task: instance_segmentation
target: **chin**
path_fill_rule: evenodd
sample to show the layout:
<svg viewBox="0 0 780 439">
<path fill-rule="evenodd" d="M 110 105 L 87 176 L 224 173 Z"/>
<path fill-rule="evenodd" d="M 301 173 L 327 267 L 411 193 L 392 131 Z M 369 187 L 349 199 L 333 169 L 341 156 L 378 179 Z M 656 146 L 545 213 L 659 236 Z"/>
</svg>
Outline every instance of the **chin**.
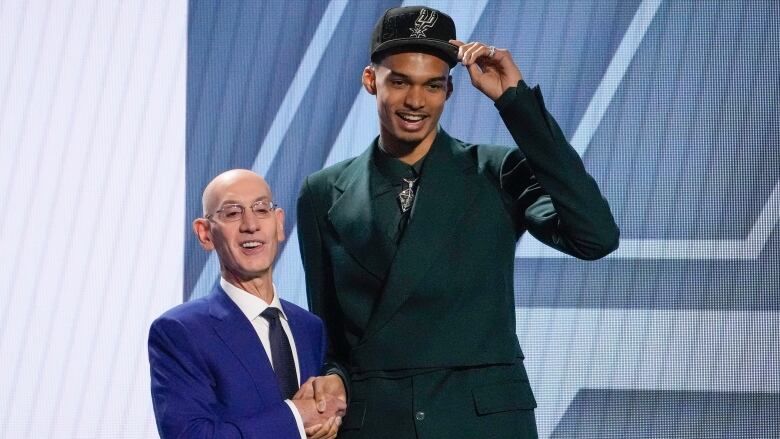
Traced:
<svg viewBox="0 0 780 439">
<path fill-rule="evenodd" d="M 395 137 L 401 141 L 405 143 L 419 143 L 426 139 L 430 134 L 432 130 L 423 130 L 416 132 L 401 132 L 395 133 Z"/>
<path fill-rule="evenodd" d="M 270 266 L 266 264 L 255 264 L 253 265 L 247 265 L 239 267 L 237 271 L 243 277 L 248 279 L 252 279 L 260 277 L 269 270 Z"/>
</svg>

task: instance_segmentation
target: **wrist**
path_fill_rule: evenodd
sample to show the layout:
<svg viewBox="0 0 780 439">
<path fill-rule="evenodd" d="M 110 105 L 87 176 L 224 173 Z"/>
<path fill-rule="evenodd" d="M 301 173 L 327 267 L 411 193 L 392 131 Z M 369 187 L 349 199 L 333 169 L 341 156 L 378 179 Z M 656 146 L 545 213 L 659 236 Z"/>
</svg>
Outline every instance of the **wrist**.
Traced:
<svg viewBox="0 0 780 439">
<path fill-rule="evenodd" d="M 526 84 L 524 80 L 520 79 L 515 86 L 508 87 L 494 102 L 495 107 L 500 111 L 503 111 L 517 96 L 527 92 L 531 91 L 530 87 Z"/>
</svg>

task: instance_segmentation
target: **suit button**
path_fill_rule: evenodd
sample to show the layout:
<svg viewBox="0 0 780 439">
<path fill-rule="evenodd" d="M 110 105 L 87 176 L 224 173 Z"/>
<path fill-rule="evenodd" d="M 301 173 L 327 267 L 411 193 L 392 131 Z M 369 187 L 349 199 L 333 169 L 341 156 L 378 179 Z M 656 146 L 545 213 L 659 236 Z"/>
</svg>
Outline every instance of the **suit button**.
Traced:
<svg viewBox="0 0 780 439">
<path fill-rule="evenodd" d="M 415 418 L 417 421 L 421 421 L 425 419 L 425 414 L 423 411 L 419 411 L 415 413 Z"/>
</svg>

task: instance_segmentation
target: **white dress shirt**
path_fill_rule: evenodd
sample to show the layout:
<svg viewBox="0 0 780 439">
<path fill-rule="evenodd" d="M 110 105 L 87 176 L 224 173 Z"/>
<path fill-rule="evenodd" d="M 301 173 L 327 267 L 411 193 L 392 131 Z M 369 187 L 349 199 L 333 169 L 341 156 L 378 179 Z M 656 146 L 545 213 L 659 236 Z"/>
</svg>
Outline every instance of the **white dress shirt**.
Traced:
<svg viewBox="0 0 780 439">
<path fill-rule="evenodd" d="M 269 327 L 269 323 L 265 318 L 260 315 L 266 308 L 271 307 L 277 308 L 280 312 L 280 319 L 281 325 L 289 341 L 295 365 L 296 375 L 300 384 L 300 370 L 295 341 L 292 335 L 287 318 L 282 307 L 274 286 L 274 295 L 270 304 L 256 296 L 249 293 L 227 282 L 224 278 L 220 278 L 220 285 L 230 298 L 238 307 L 251 323 L 254 328 L 272 366 L 273 364 L 272 356 L 270 346 Z M 298 429 L 302 439 L 306 438 L 302 419 L 295 405 L 289 399 L 285 400 L 290 408 L 296 421 Z"/>
</svg>

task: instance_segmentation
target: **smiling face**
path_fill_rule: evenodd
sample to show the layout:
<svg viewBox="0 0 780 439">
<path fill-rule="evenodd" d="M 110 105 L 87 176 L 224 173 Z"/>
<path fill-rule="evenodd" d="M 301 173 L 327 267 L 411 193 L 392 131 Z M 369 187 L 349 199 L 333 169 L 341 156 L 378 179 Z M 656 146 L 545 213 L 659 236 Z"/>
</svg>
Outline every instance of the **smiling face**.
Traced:
<svg viewBox="0 0 780 439">
<path fill-rule="evenodd" d="M 284 240 L 284 212 L 277 208 L 264 218 L 259 218 L 252 212 L 252 205 L 259 200 L 272 201 L 272 196 L 269 186 L 259 175 L 247 170 L 232 170 L 221 174 L 209 183 L 203 195 L 204 218 L 196 219 L 192 227 L 205 250 L 216 250 L 221 266 L 222 276 L 229 281 L 233 280 L 243 282 L 267 276 L 270 278 L 279 243 Z M 241 218 L 235 221 L 226 221 L 216 212 L 228 205 L 243 205 L 244 212 Z"/>
<path fill-rule="evenodd" d="M 438 122 L 444 108 L 444 104 L 452 92 L 452 85 L 449 73 L 449 65 L 443 60 L 433 55 L 416 52 L 405 52 L 385 56 L 379 63 L 366 67 L 363 76 L 363 85 L 369 93 L 376 95 L 382 142 L 386 147 L 402 151 L 422 147 L 426 153 L 436 135 Z"/>
</svg>

